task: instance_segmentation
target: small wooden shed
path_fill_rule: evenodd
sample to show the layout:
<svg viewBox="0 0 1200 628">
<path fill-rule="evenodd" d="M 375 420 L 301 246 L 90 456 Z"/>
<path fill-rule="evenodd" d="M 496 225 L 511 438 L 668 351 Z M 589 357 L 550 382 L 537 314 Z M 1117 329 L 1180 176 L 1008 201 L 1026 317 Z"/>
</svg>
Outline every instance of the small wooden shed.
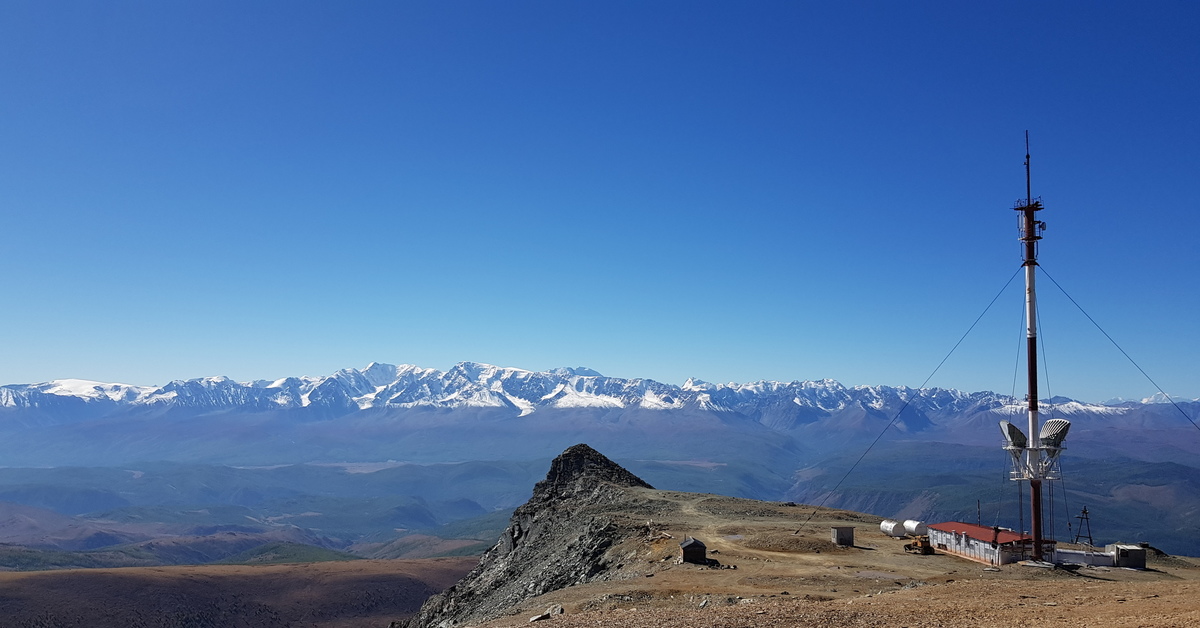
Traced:
<svg viewBox="0 0 1200 628">
<path fill-rule="evenodd" d="M 704 543 L 694 538 L 687 536 L 680 544 L 682 555 L 682 562 L 706 565 L 709 561 L 706 555 L 706 547 Z"/>
</svg>

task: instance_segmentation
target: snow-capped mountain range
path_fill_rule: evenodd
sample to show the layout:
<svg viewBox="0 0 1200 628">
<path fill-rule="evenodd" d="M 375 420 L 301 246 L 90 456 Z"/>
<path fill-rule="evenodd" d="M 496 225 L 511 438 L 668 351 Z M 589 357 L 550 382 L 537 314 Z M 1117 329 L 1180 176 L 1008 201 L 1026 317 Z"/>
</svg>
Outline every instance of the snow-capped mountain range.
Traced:
<svg viewBox="0 0 1200 628">
<path fill-rule="evenodd" d="M 323 377 L 294 377 L 246 382 L 219 377 L 174 381 L 158 388 L 67 379 L 38 384 L 0 386 L 0 465 L 111 465 L 148 460 L 208 462 L 243 465 L 304 462 L 404 460 L 426 462 L 538 458 L 551 455 L 582 441 L 632 459 L 724 460 L 764 465 L 772 473 L 801 461 L 849 450 L 887 433 L 890 439 L 996 446 L 1000 438 L 997 421 L 1025 415 L 1024 401 L 997 393 L 882 386 L 845 386 L 833 380 L 715 384 L 692 379 L 679 386 L 649 380 L 606 377 L 585 367 L 535 371 L 465 362 L 444 371 L 410 365 L 371 364 L 361 369 L 345 369 Z M 1190 432 L 1150 437 L 1150 431 L 1194 430 L 1171 404 L 1099 405 L 1058 398 L 1042 401 L 1043 419 L 1062 417 L 1072 421 L 1071 445 L 1093 455 L 1129 455 L 1131 443 L 1139 443 L 1147 460 L 1200 460 L 1200 441 Z M 1200 403 L 1182 402 L 1185 412 L 1198 413 Z"/>
<path fill-rule="evenodd" d="M 588 368 L 560 368 L 547 371 L 533 371 L 463 361 L 446 371 L 410 365 L 372 363 L 362 369 L 344 369 L 324 377 L 299 377 L 238 382 L 222 376 L 173 381 L 159 388 L 69 379 L 37 384 L 0 386 L 0 408 L 51 408 L 81 403 L 95 406 L 264 411 L 314 406 L 347 412 L 376 408 L 509 408 L 524 416 L 546 408 L 638 408 L 660 410 L 690 408 L 751 414 L 781 403 L 823 412 L 837 412 L 854 405 L 879 410 L 897 403 L 919 403 L 922 411 L 940 413 L 1024 406 L 1012 397 L 989 392 L 968 393 L 953 389 L 876 386 L 845 387 L 835 380 L 714 384 L 691 378 L 680 387 L 642 378 L 628 379 L 606 377 Z M 1053 402 L 1060 413 L 1096 412 L 1103 413 L 1121 412 L 1117 407 L 1057 398 Z"/>
<path fill-rule="evenodd" d="M 974 515 L 940 502 L 939 487 L 949 487 L 947 495 L 963 495 L 962 482 L 976 482 L 980 494 L 992 495 L 1011 465 L 997 423 L 1004 418 L 1023 426 L 1025 402 L 1006 395 L 948 389 L 843 385 L 833 380 L 715 384 L 692 379 L 681 385 L 604 376 L 585 367 L 534 371 L 465 362 L 446 370 L 376 363 L 323 376 L 240 382 L 222 376 L 183 380 L 151 387 L 66 379 L 37 384 L 0 386 L 0 463 L 19 484 L 0 497 L 40 504 L 48 479 L 130 474 L 110 496 L 115 501 L 144 483 L 168 502 L 187 492 L 252 507 L 269 497 L 266 485 L 286 476 L 305 487 L 316 468 L 372 469 L 339 486 L 367 494 L 401 475 L 425 494 L 448 498 L 468 486 L 478 494 L 521 495 L 510 478 L 524 476 L 573 444 L 586 443 L 609 456 L 635 464 L 659 486 L 768 499 L 817 502 L 841 484 L 835 478 L 871 451 L 855 490 L 844 486 L 827 504 L 886 515 L 958 517 Z M 1132 478 L 1111 490 L 1083 483 L 1088 505 L 1128 514 L 1140 526 L 1190 530 L 1169 514 L 1194 512 L 1195 469 L 1200 469 L 1200 432 L 1189 422 L 1200 414 L 1200 402 L 1091 404 L 1056 397 L 1042 402 L 1043 419 L 1065 418 L 1072 422 L 1063 457 L 1073 465 L 1125 465 Z M 1172 500 L 1157 510 L 1144 508 L 1143 484 Z M 61 500 L 72 505 L 104 491 L 74 487 Z M 180 486 L 154 479 L 165 468 Z M 294 491 L 274 496 L 291 502 Z M 1118 511 L 1122 499 L 1134 505 Z"/>
</svg>

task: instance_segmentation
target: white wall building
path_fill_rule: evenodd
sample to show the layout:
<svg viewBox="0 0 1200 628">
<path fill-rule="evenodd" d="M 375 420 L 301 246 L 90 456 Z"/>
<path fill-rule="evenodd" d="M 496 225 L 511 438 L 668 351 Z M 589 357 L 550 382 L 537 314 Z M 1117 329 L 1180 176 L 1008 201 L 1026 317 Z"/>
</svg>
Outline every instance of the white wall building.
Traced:
<svg viewBox="0 0 1200 628">
<path fill-rule="evenodd" d="M 1028 559 L 1032 553 L 1032 537 L 1001 528 L 992 528 L 959 522 L 947 522 L 928 525 L 929 539 L 936 550 L 990 565 L 1001 565 Z M 1051 561 L 1055 551 L 1055 541 L 1043 541 L 1043 554 Z"/>
</svg>

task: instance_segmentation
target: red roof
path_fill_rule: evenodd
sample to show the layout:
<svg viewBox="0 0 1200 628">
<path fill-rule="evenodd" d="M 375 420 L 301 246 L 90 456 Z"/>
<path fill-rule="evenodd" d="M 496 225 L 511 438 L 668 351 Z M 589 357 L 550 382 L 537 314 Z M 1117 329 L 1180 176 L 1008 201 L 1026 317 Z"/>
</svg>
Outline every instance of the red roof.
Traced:
<svg viewBox="0 0 1200 628">
<path fill-rule="evenodd" d="M 945 522 L 927 525 L 928 528 L 945 532 L 960 533 L 980 541 L 991 542 L 995 536 L 997 541 L 1002 544 L 1011 542 L 1032 539 L 1028 535 L 1024 535 L 1008 530 L 1000 530 L 998 534 L 991 528 L 983 526 L 959 522 Z"/>
</svg>

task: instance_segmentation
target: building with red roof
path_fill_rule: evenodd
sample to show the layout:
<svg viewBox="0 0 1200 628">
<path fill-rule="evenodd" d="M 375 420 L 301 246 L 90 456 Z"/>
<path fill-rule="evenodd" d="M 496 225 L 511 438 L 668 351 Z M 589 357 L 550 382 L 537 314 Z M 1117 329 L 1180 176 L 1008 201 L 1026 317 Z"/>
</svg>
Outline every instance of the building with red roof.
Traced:
<svg viewBox="0 0 1200 628">
<path fill-rule="evenodd" d="M 1032 537 L 999 527 L 988 527 L 960 522 L 945 522 L 928 525 L 930 542 L 936 550 L 991 565 L 1000 565 L 1028 559 L 1032 553 Z M 1053 557 L 1055 548 L 1055 541 L 1043 541 L 1043 552 L 1048 557 Z"/>
</svg>

